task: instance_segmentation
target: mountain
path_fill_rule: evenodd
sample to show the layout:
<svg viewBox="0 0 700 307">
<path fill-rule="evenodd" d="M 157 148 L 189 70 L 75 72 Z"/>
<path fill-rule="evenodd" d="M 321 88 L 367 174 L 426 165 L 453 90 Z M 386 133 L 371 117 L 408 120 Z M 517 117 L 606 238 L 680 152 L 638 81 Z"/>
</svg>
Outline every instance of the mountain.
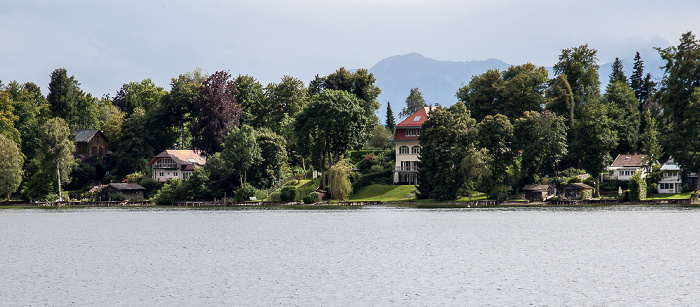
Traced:
<svg viewBox="0 0 700 307">
<path fill-rule="evenodd" d="M 511 66 L 497 59 L 491 59 L 484 61 L 469 61 L 465 62 L 441 61 L 428 58 L 416 53 L 408 53 L 410 54 L 393 56 L 380 61 L 369 70 L 376 79 L 376 84 L 382 91 L 377 100 L 382 104 L 378 115 L 382 123 L 386 118 L 386 101 L 391 102 L 398 123 L 398 114 L 405 105 L 405 99 L 409 94 L 411 88 L 418 87 L 427 103 L 432 104 L 438 103 L 444 106 L 453 105 L 457 100 L 456 93 L 459 88 L 470 81 L 472 76 L 481 74 L 490 69 L 504 70 Z"/>
<path fill-rule="evenodd" d="M 481 74 L 490 69 L 506 70 L 511 65 L 497 59 L 490 59 L 483 61 L 441 61 L 425 57 L 417 53 L 411 53 L 404 55 L 392 56 L 381 61 L 368 70 L 376 79 L 375 83 L 382 91 L 378 98 L 381 107 L 377 115 L 382 123 L 386 118 L 386 103 L 390 101 L 397 123 L 401 121 L 397 114 L 405 107 L 405 99 L 409 94 L 411 88 L 417 87 L 428 104 L 450 106 L 457 101 L 456 94 L 457 90 L 464 85 L 469 83 L 473 76 Z M 665 63 L 658 55 L 643 54 L 644 68 L 644 73 L 650 72 L 654 81 L 658 83 L 663 76 L 663 71 L 659 67 Z M 612 62 L 600 64 L 599 73 L 601 84 L 601 92 L 604 93 L 611 71 Z M 622 58 L 625 74 L 629 78 L 632 73 L 633 63 L 633 56 Z M 551 67 L 547 67 L 550 79 L 554 77 Z"/>
</svg>

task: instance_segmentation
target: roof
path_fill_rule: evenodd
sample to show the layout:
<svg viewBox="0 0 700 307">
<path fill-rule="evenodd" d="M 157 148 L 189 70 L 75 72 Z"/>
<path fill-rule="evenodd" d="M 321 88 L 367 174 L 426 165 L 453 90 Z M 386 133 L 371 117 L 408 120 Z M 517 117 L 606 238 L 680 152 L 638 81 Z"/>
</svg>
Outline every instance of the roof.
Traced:
<svg viewBox="0 0 700 307">
<path fill-rule="evenodd" d="M 638 167 L 642 166 L 646 164 L 648 160 L 648 155 L 642 155 L 638 154 L 630 155 L 629 154 L 625 155 L 619 154 L 610 166 L 613 167 Z"/>
<path fill-rule="evenodd" d="M 419 127 L 428 119 L 428 115 L 434 108 L 427 107 L 423 107 L 411 115 L 395 126 L 395 128 L 402 128 Z"/>
<path fill-rule="evenodd" d="M 674 158 L 670 158 L 661 166 L 660 170 L 667 170 L 678 171 L 680 170 L 680 166 L 672 159 Z"/>
<path fill-rule="evenodd" d="M 547 191 L 549 187 L 548 185 L 526 185 L 520 190 L 525 191 Z"/>
<path fill-rule="evenodd" d="M 200 155 L 193 150 L 165 150 L 159 154 L 149 161 L 147 165 L 150 166 L 154 164 L 158 159 L 168 157 L 174 160 L 175 163 L 179 165 L 189 165 L 196 164 L 202 166 L 206 164 L 206 158 Z"/>
<path fill-rule="evenodd" d="M 561 189 L 563 189 L 570 188 L 583 190 L 588 189 L 594 189 L 594 188 L 590 186 L 583 183 L 570 183 L 560 188 Z"/>
<path fill-rule="evenodd" d="M 110 183 L 108 186 L 120 191 L 125 191 L 129 190 L 133 191 L 134 190 L 147 190 L 143 187 L 138 184 L 134 183 Z"/>
<path fill-rule="evenodd" d="M 77 130 L 75 131 L 76 137 L 75 142 L 78 143 L 85 143 L 90 141 L 94 136 L 98 132 L 104 136 L 104 135 L 100 130 L 94 129 L 91 129 L 87 130 Z"/>
</svg>

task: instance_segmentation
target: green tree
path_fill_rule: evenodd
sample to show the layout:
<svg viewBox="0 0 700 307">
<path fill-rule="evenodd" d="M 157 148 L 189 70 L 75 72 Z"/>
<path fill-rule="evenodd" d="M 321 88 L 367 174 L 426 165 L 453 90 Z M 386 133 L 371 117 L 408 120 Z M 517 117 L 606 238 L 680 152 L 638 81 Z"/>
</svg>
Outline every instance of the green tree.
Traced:
<svg viewBox="0 0 700 307">
<path fill-rule="evenodd" d="M 212 198 L 211 193 L 209 186 L 209 177 L 210 175 L 206 168 L 198 168 L 190 175 L 185 183 L 187 188 L 187 199 L 192 201 L 199 200 L 209 200 Z"/>
<path fill-rule="evenodd" d="M 574 129 L 574 141 L 571 145 L 571 151 L 576 152 L 578 156 L 580 164 L 586 172 L 590 174 L 597 184 L 602 171 L 613 161 L 610 152 L 618 145 L 618 138 L 612 121 L 608 116 L 608 107 L 598 100 L 592 100 L 585 105 L 580 118 L 576 123 Z"/>
<path fill-rule="evenodd" d="M 690 31 L 682 35 L 678 46 L 672 46 L 664 49 L 656 48 L 666 62 L 664 79 L 662 80 L 659 98 L 663 110 L 663 114 L 670 136 L 667 149 L 677 162 L 689 171 L 700 171 L 700 165 L 698 166 L 694 143 L 697 138 L 697 126 L 693 126 L 693 122 L 699 122 L 694 104 L 697 99 L 694 95 L 700 86 L 700 43 Z"/>
<path fill-rule="evenodd" d="M 126 113 L 129 114 L 133 113 L 135 109 L 140 108 L 144 109 L 148 113 L 158 108 L 160 101 L 167 93 L 163 88 L 155 85 L 151 79 L 146 79 L 139 82 L 131 82 L 123 85 L 112 100 L 114 105 L 116 106 Z"/>
<path fill-rule="evenodd" d="M 534 183 L 539 181 L 540 176 L 552 173 L 558 169 L 558 164 L 567 153 L 568 147 L 566 142 L 567 138 L 567 131 L 564 118 L 548 111 L 537 112 L 531 111 L 527 111 L 523 117 L 516 120 L 514 124 L 514 130 L 515 148 L 522 150 L 521 159 L 522 159 L 521 166 L 526 183 Z"/>
<path fill-rule="evenodd" d="M 637 171 L 631 178 L 630 176 L 629 184 L 629 188 L 630 200 L 634 201 L 638 201 L 646 199 L 646 182 L 641 176 L 641 172 Z"/>
<path fill-rule="evenodd" d="M 406 105 L 399 114 L 399 118 L 406 118 L 421 109 L 421 108 L 428 107 L 428 105 L 425 101 L 421 93 L 417 87 L 411 89 L 408 97 L 406 98 L 405 103 Z"/>
<path fill-rule="evenodd" d="M 179 179 L 176 178 L 171 180 L 167 183 L 157 192 L 153 198 L 153 201 L 157 204 L 172 204 L 178 202 L 183 201 L 187 199 L 187 187 L 185 183 Z"/>
<path fill-rule="evenodd" d="M 308 103 L 309 97 L 303 81 L 289 76 L 284 76 L 279 84 L 270 84 L 265 88 L 264 95 L 264 107 L 257 116 L 260 129 L 266 127 L 276 133 L 281 134 L 285 127 Z"/>
<path fill-rule="evenodd" d="M 344 160 L 342 160 L 332 166 L 326 173 L 329 183 L 328 183 L 331 196 L 332 199 L 340 200 L 344 200 L 349 198 L 352 194 L 352 187 L 349 179 L 351 168 L 349 164 Z"/>
<path fill-rule="evenodd" d="M 389 102 L 387 102 L 386 119 L 386 129 L 391 133 L 393 133 L 396 124 L 395 122 L 395 118 Z"/>
<path fill-rule="evenodd" d="M 537 67 L 530 63 L 517 66 L 512 66 L 501 73 L 496 70 L 490 70 L 478 76 L 474 76 L 468 85 L 459 89 L 457 93 L 458 99 L 466 104 L 472 115 L 478 122 L 488 115 L 504 114 L 510 118 L 519 118 L 527 111 L 540 111 L 542 106 L 545 102 L 544 94 L 548 78 L 548 71 L 543 67 Z"/>
<path fill-rule="evenodd" d="M 644 63 L 641 57 L 639 52 L 636 52 L 634 59 L 633 69 L 633 73 L 630 77 L 630 86 L 634 92 L 636 97 L 640 102 L 644 102 L 647 97 L 648 93 L 645 92 L 644 83 Z"/>
<path fill-rule="evenodd" d="M 597 63 L 597 50 L 590 49 L 587 44 L 577 47 L 563 49 L 559 57 L 558 62 L 552 67 L 556 75 L 565 74 L 574 95 L 575 109 L 575 117 L 577 118 L 585 103 L 591 99 L 591 95 L 595 99 L 600 96 L 600 84 L 598 71 L 599 67 Z"/>
<path fill-rule="evenodd" d="M 651 112 L 644 112 L 644 131 L 640 137 L 640 152 L 648 154 L 653 158 L 648 160 L 651 161 L 655 160 L 661 157 L 663 149 L 658 140 L 659 136 L 658 126 L 656 120 L 652 115 Z"/>
<path fill-rule="evenodd" d="M 345 91 L 333 90 L 325 90 L 319 94 L 313 96 L 310 102 L 297 116 L 294 125 L 294 129 L 298 142 L 299 149 L 302 156 L 309 157 L 318 164 L 320 170 L 324 171 L 330 169 L 349 149 L 361 146 L 367 138 L 368 134 L 367 130 L 368 122 L 365 111 L 356 97 Z M 324 177 L 324 189 L 326 182 Z"/>
<path fill-rule="evenodd" d="M 60 185 L 68 183 L 71 181 L 69 176 L 75 164 L 73 157 L 73 152 L 75 148 L 73 132 L 62 118 L 53 118 L 45 123 L 42 127 L 40 136 L 41 146 L 37 156 L 40 166 L 48 174 L 52 173 L 56 176 L 59 187 L 58 193 L 61 198 L 61 192 Z"/>
<path fill-rule="evenodd" d="M 276 184 L 280 183 L 284 177 L 287 164 L 287 153 L 285 145 L 285 139 L 281 136 L 265 129 L 255 131 L 255 136 L 257 145 L 260 149 L 260 155 L 261 159 L 257 163 L 252 166 L 251 170 L 254 180 L 251 180 L 256 187 L 266 189 L 272 188 Z"/>
<path fill-rule="evenodd" d="M 125 118 L 125 113 L 112 104 L 108 97 L 104 97 L 98 107 L 99 115 L 100 128 L 107 138 L 112 144 L 117 144 L 121 138 L 122 128 Z"/>
<path fill-rule="evenodd" d="M 10 99 L 10 95 L 5 91 L 0 92 L 0 135 L 4 135 L 16 143 L 14 144 L 21 143 L 20 134 L 14 124 L 20 119 L 15 113 L 15 109 L 13 101 Z"/>
<path fill-rule="evenodd" d="M 124 121 L 122 128 L 121 136 L 114 147 L 113 157 L 116 175 L 121 178 L 127 175 L 146 168 L 146 164 L 156 153 L 150 134 L 144 132 L 149 130 L 147 126 L 148 120 L 144 109 L 139 107 L 135 109 L 131 115 Z"/>
<path fill-rule="evenodd" d="M 370 137 L 365 147 L 370 148 L 375 148 L 380 149 L 385 147 L 389 143 L 389 139 L 392 137 L 392 133 L 381 125 L 377 125 L 370 133 Z"/>
<path fill-rule="evenodd" d="M 641 116 L 639 109 L 640 103 L 636 98 L 632 90 L 626 82 L 617 81 L 609 84 L 603 97 L 603 101 L 607 105 L 608 115 L 618 136 L 618 145 L 613 151 L 613 157 L 618 154 L 633 153 L 638 152 L 638 144 Z"/>
<path fill-rule="evenodd" d="M 493 188 L 497 181 L 494 178 L 492 168 L 494 166 L 493 159 L 489 154 L 489 150 L 485 148 L 481 148 L 480 150 L 469 149 L 460 164 L 460 170 L 464 175 L 464 179 L 466 183 L 471 184 L 470 188 L 485 192 L 490 192 Z"/>
<path fill-rule="evenodd" d="M 179 144 L 181 149 L 186 149 L 190 148 L 191 142 L 190 128 L 192 119 L 192 111 L 193 105 L 198 93 L 197 88 L 202 84 L 199 78 L 191 75 L 192 73 L 180 74 L 177 78 L 171 79 L 171 88 L 170 92 L 163 96 L 154 117 L 161 129 L 170 129 L 179 135 Z"/>
<path fill-rule="evenodd" d="M 264 97 L 263 87 L 254 77 L 247 75 L 239 75 L 236 80 L 238 93 L 235 100 L 242 106 L 241 120 L 241 124 L 246 124 L 256 128 L 262 128 L 265 124 L 264 120 L 267 113 Z"/>
<path fill-rule="evenodd" d="M 252 127 L 244 125 L 239 128 L 235 126 L 230 133 L 224 140 L 222 156 L 227 163 L 235 170 L 239 172 L 240 186 L 241 188 L 245 188 L 247 183 L 247 171 L 261 159 L 261 150 L 257 143 L 255 133 Z"/>
<path fill-rule="evenodd" d="M 198 87 L 198 95 L 193 105 L 193 112 L 194 121 L 192 125 L 191 131 L 193 139 L 192 144 L 195 149 L 200 150 L 206 155 L 210 156 L 222 150 L 222 144 L 225 138 L 235 127 L 239 125 L 239 118 L 241 111 L 241 106 L 236 102 L 235 98 L 238 93 L 235 79 L 231 79 L 231 75 L 227 72 L 223 71 L 219 71 L 209 76 L 202 86 Z"/>
<path fill-rule="evenodd" d="M 22 168 L 24 161 L 22 154 L 18 148 L 16 143 L 4 135 L 0 134 L 0 155 L 3 157 L 0 161 L 0 195 L 7 195 L 8 201 L 11 194 L 15 192 L 19 186 L 22 180 L 23 170 Z"/>
<path fill-rule="evenodd" d="M 616 57 L 616 58 L 612 65 L 612 71 L 610 75 L 609 85 L 610 84 L 617 82 L 621 82 L 627 84 L 628 80 L 624 72 L 624 66 L 621 60 L 620 59 Z"/>
<path fill-rule="evenodd" d="M 473 76 L 469 84 L 460 88 L 456 94 L 459 101 L 463 102 L 470 111 L 471 116 L 479 122 L 487 115 L 503 114 L 499 104 L 500 94 L 500 89 L 503 85 L 503 81 L 498 70 L 490 70 L 478 76 Z"/>
<path fill-rule="evenodd" d="M 381 91 L 375 84 L 376 80 L 373 74 L 364 69 L 359 69 L 352 73 L 341 67 L 333 73 L 327 76 L 323 77 L 316 76 L 314 80 L 309 85 L 309 91 L 312 96 L 316 95 L 325 90 L 343 90 L 355 96 L 364 112 L 365 117 L 372 123 L 376 123 L 377 119 L 374 113 L 379 109 L 380 105 L 377 98 Z"/>
<path fill-rule="evenodd" d="M 79 87 L 80 83 L 72 76 L 68 77 L 67 72 L 65 68 L 58 68 L 51 73 L 51 80 L 49 84 L 49 92 L 47 96 L 47 102 L 49 103 L 50 109 L 54 117 L 63 118 L 66 122 L 71 123 L 76 116 L 77 102 L 79 96 L 81 95 Z"/>
<path fill-rule="evenodd" d="M 545 109 L 565 118 L 565 125 L 570 131 L 573 127 L 574 117 L 574 107 L 575 105 L 572 90 L 566 78 L 566 74 L 559 74 L 554 80 L 546 92 L 546 96 L 548 101 L 545 107 Z"/>
<path fill-rule="evenodd" d="M 486 185 L 481 186 L 485 188 L 483 191 L 488 193 L 498 183 L 509 184 L 508 169 L 514 165 L 515 159 L 515 151 L 513 150 L 514 136 L 514 128 L 509 119 L 505 115 L 498 114 L 495 116 L 487 115 L 478 125 L 478 147 L 487 150 L 475 156 L 486 155 L 488 158 L 479 158 L 479 160 L 488 161 L 489 163 L 488 167 L 490 176 L 486 176 L 483 178 L 491 178 L 491 180 L 485 181 Z"/>
<path fill-rule="evenodd" d="M 41 94 L 40 88 L 32 83 L 26 83 L 21 85 L 12 80 L 4 91 L 12 102 L 17 120 L 14 125 L 21 137 L 21 143 L 18 143 L 22 152 L 25 156 L 25 161 L 29 161 L 35 157 L 39 144 L 38 136 L 41 125 L 40 121 L 40 107 L 47 108 L 45 99 Z M 0 97 L 0 100 L 4 99 Z"/>
<path fill-rule="evenodd" d="M 422 126 L 422 132 L 418 139 L 422 149 L 418 165 L 419 169 L 418 178 L 418 195 L 423 198 L 434 198 L 438 200 L 449 200 L 457 198 L 463 188 L 469 187 L 471 183 L 465 181 L 465 175 L 460 170 L 460 165 L 469 150 L 473 150 L 476 142 L 476 121 L 470 117 L 470 113 L 463 103 L 459 102 L 447 109 L 438 107 L 431 112 L 430 117 Z"/>
</svg>

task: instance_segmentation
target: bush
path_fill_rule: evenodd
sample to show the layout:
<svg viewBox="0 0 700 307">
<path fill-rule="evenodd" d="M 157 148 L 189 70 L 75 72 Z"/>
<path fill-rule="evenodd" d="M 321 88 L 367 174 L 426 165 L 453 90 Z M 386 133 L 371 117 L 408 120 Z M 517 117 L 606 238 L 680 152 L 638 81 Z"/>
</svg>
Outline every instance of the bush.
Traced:
<svg viewBox="0 0 700 307">
<path fill-rule="evenodd" d="M 112 193 L 109 195 L 109 199 L 112 201 L 123 201 L 127 199 L 127 198 L 124 194 L 120 193 Z"/>
<path fill-rule="evenodd" d="M 280 200 L 283 201 L 294 201 L 296 193 L 296 189 L 294 187 L 286 186 L 288 187 L 284 187 L 280 192 Z"/>
<path fill-rule="evenodd" d="M 236 191 L 235 196 L 236 201 L 246 201 L 255 196 L 257 191 L 252 185 L 247 185 L 246 187 L 240 188 Z"/>
<path fill-rule="evenodd" d="M 255 195 L 255 197 L 259 200 L 263 200 L 268 198 L 269 197 L 268 192 L 269 191 L 264 189 L 262 190 L 258 190 Z"/>
<path fill-rule="evenodd" d="M 646 182 L 641 176 L 641 172 L 637 172 L 630 178 L 629 185 L 629 197 L 631 201 L 635 201 L 642 200 L 646 198 L 646 189 L 647 187 Z"/>
<path fill-rule="evenodd" d="M 592 197 L 593 191 L 589 189 L 585 190 L 582 190 L 581 195 L 581 199 L 584 200 L 591 199 Z"/>
<path fill-rule="evenodd" d="M 280 193 L 279 191 L 276 191 L 271 194 L 270 195 L 270 200 L 273 201 L 279 201 L 281 200 Z"/>
<path fill-rule="evenodd" d="M 304 198 L 309 194 L 315 191 L 317 187 L 311 186 L 307 187 L 304 187 L 296 189 L 294 200 L 295 201 L 303 201 Z"/>
<path fill-rule="evenodd" d="M 384 168 L 380 165 L 373 165 L 369 170 L 370 173 L 376 173 L 384 171 Z"/>
<path fill-rule="evenodd" d="M 317 202 L 319 198 L 318 193 L 315 192 L 311 192 L 303 198 L 303 202 L 306 204 L 311 204 Z"/>
<path fill-rule="evenodd" d="M 508 186 L 504 185 L 498 185 L 491 190 L 488 195 L 488 198 L 494 200 L 506 200 L 509 194 L 509 190 Z"/>
</svg>

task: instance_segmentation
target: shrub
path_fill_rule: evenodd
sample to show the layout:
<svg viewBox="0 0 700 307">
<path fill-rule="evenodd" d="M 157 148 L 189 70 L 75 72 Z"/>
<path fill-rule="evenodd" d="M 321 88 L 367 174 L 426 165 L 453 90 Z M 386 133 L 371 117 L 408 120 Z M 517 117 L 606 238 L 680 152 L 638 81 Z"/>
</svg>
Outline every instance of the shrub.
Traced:
<svg viewBox="0 0 700 307">
<path fill-rule="evenodd" d="M 499 185 L 495 187 L 489 192 L 488 199 L 499 200 L 504 200 L 508 198 L 509 192 L 508 186 L 503 185 Z"/>
<path fill-rule="evenodd" d="M 270 200 L 275 201 L 279 201 L 281 200 L 280 193 L 279 191 L 276 191 L 271 194 L 270 195 Z"/>
<path fill-rule="evenodd" d="M 369 169 L 370 173 L 376 173 L 384 171 L 384 168 L 380 165 L 374 165 Z"/>
<path fill-rule="evenodd" d="M 247 185 L 247 186 L 240 188 L 236 191 L 235 196 L 236 201 L 246 201 L 255 196 L 257 191 L 252 185 Z"/>
<path fill-rule="evenodd" d="M 581 199 L 584 200 L 591 199 L 593 191 L 589 189 L 585 190 L 582 190 L 581 195 Z"/>
<path fill-rule="evenodd" d="M 360 165 L 360 169 L 363 171 L 365 171 L 369 169 L 374 166 L 377 161 L 377 155 L 376 157 L 373 153 L 369 153 L 371 154 L 366 155 Z"/>
<path fill-rule="evenodd" d="M 306 196 L 316 190 L 316 187 L 312 186 L 308 186 L 310 187 L 304 187 L 296 189 L 295 194 L 294 201 L 303 201 Z"/>
<path fill-rule="evenodd" d="M 311 204 L 317 202 L 319 198 L 318 195 L 319 194 L 315 192 L 311 192 L 303 198 L 303 202 L 306 204 Z"/>
<path fill-rule="evenodd" d="M 646 198 L 646 182 L 641 176 L 641 172 L 637 172 L 629 179 L 629 196 L 630 200 L 635 201 L 642 200 Z"/>
<path fill-rule="evenodd" d="M 268 192 L 268 190 L 262 189 L 263 190 L 258 190 L 255 195 L 255 197 L 259 200 L 263 200 L 268 198 L 269 197 Z"/>
<path fill-rule="evenodd" d="M 169 183 L 165 184 L 155 195 L 152 200 L 157 204 L 171 204 L 177 202 L 186 200 L 187 195 L 187 191 L 186 186 L 181 180 L 177 179 L 172 179 Z"/>
<path fill-rule="evenodd" d="M 284 187 L 280 192 L 280 200 L 283 201 L 294 201 L 296 193 L 296 189 L 293 187 L 292 187 L 286 186 L 288 187 Z"/>
</svg>

